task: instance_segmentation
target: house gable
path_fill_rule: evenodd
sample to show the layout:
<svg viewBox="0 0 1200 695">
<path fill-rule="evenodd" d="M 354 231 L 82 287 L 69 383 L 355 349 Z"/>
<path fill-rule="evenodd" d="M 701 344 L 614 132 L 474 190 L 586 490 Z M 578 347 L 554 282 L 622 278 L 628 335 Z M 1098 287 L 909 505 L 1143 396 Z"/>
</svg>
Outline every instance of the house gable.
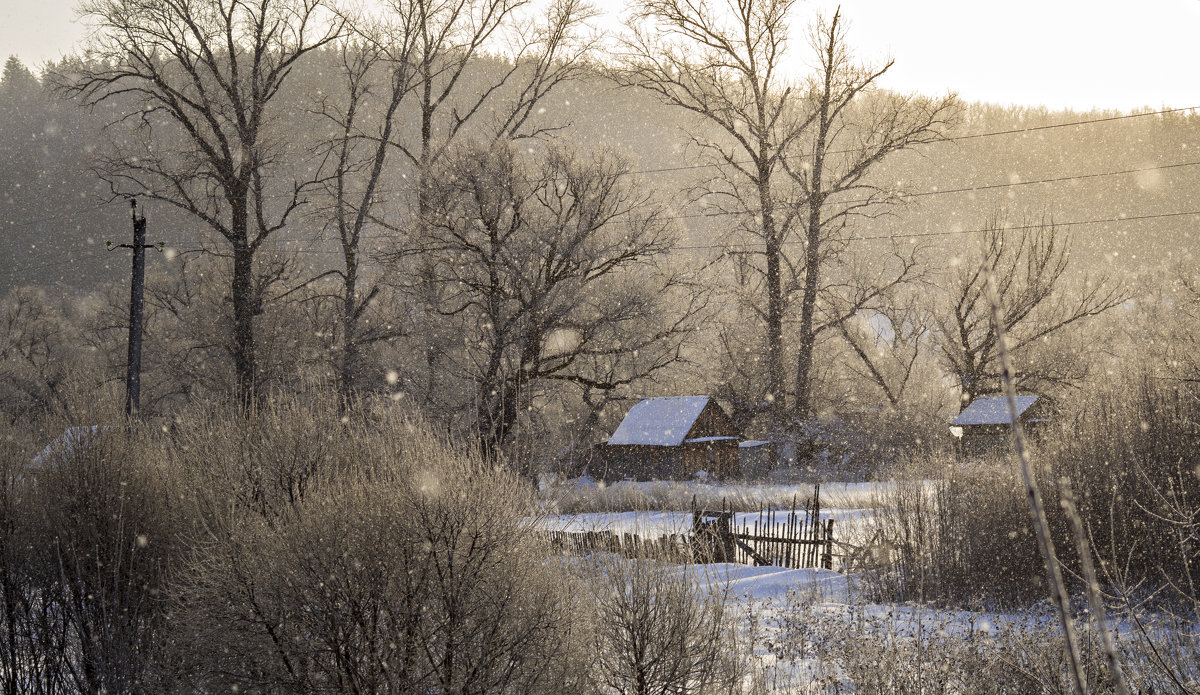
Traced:
<svg viewBox="0 0 1200 695">
<path fill-rule="evenodd" d="M 644 399 L 631 408 L 608 442 L 610 445 L 679 446 L 689 436 L 710 404 L 710 398 L 703 396 L 661 397 Z"/>
<path fill-rule="evenodd" d="M 697 471 L 703 470 L 717 477 L 736 475 L 738 470 L 738 444 L 741 438 L 732 420 L 716 402 L 705 396 L 645 398 L 633 406 L 603 449 L 602 476 L 606 478 L 629 477 L 639 479 L 687 478 Z"/>
</svg>

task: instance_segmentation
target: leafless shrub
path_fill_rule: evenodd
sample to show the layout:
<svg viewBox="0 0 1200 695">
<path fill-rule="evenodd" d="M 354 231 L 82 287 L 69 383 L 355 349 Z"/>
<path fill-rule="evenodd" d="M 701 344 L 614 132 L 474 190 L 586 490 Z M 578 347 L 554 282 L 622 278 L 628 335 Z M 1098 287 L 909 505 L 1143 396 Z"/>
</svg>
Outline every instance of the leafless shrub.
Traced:
<svg viewBox="0 0 1200 695">
<path fill-rule="evenodd" d="M 311 421 L 299 409 L 284 409 L 267 416 L 270 432 L 298 434 L 305 422 L 330 432 L 322 448 L 324 467 L 312 474 L 303 495 L 287 496 L 290 485 L 276 486 L 271 494 L 287 505 L 235 507 L 224 526 L 213 525 L 209 537 L 187 561 L 172 588 L 171 629 L 182 668 L 171 676 L 173 688 L 187 682 L 202 690 L 244 689 L 283 692 L 532 692 L 557 690 L 558 684 L 582 678 L 577 662 L 586 652 L 574 647 L 586 635 L 587 619 L 578 619 L 582 605 L 565 572 L 545 560 L 548 554 L 524 519 L 528 506 L 526 490 L 513 476 L 485 465 L 478 456 L 440 441 L 414 420 L 384 412 L 371 419 Z M 236 459 L 243 447 L 240 433 L 226 444 Z M 311 437 L 295 447 L 315 457 Z M 275 463 L 294 459 L 276 454 Z"/>
<path fill-rule="evenodd" d="M 740 636 L 738 617 L 726 587 L 702 587 L 691 567 L 674 565 L 649 556 L 631 559 L 605 555 L 593 557 L 588 569 L 592 573 L 596 615 L 594 682 L 601 692 L 625 695 L 668 695 L 674 693 L 740 693 L 743 679 L 749 672 L 749 646 Z"/>
<path fill-rule="evenodd" d="M 181 535 L 172 503 L 178 492 L 173 478 L 157 469 L 156 442 L 143 427 L 97 428 L 89 438 L 57 449 L 53 458 L 31 466 L 27 451 L 11 465 L 5 513 L 4 583 L 6 667 L 0 669 L 7 692 L 144 692 L 144 675 L 158 652 L 158 601 L 176 541 Z"/>
<path fill-rule="evenodd" d="M 975 605 L 1004 608 L 1026 605 L 1045 597 L 1045 581 L 1020 484 L 1011 469 L 998 462 L 964 468 L 944 461 L 929 466 L 943 471 L 942 477 L 903 481 L 881 489 L 878 511 L 871 520 L 867 536 L 872 539 L 877 563 L 865 576 L 870 595 L 881 601 L 933 601 L 960 606 Z"/>
</svg>

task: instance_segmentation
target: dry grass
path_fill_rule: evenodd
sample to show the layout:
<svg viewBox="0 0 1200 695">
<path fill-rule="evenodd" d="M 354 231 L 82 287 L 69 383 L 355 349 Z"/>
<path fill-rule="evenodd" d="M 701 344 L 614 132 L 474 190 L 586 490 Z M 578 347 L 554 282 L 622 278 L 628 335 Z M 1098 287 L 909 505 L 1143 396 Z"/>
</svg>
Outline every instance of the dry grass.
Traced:
<svg viewBox="0 0 1200 695">
<path fill-rule="evenodd" d="M 792 672 L 792 692 L 829 694 L 849 692 L 882 695 L 916 693 L 992 695 L 1019 693 L 1073 693 L 1073 684 L 1062 658 L 1063 644 L 1056 627 L 1045 615 L 1029 612 L 1003 618 L 981 613 L 941 611 L 917 604 L 832 606 L 792 595 L 781 615 L 778 637 L 770 644 L 778 669 Z M 1093 693 L 1108 692 L 1096 644 L 1089 643 L 1085 662 Z"/>
<path fill-rule="evenodd" d="M 784 509 L 811 499 L 814 487 L 808 483 L 785 484 L 753 484 L 725 483 L 719 484 L 673 481 L 621 482 L 610 484 L 581 485 L 574 481 L 557 481 L 543 488 L 539 495 L 546 513 L 566 514 L 641 511 L 688 511 L 694 504 L 705 509 L 727 508 L 737 512 L 756 511 L 763 508 Z M 840 508 L 857 509 L 874 508 L 885 501 L 879 492 L 890 487 L 892 483 L 831 483 L 821 485 L 821 507 L 826 508 Z"/>
</svg>

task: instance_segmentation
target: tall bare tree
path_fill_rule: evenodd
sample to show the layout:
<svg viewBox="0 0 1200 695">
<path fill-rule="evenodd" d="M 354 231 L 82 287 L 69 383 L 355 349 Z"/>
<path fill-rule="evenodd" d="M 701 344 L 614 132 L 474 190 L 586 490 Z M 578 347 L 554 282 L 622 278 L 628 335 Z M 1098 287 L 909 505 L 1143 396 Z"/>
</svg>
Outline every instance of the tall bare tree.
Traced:
<svg viewBox="0 0 1200 695">
<path fill-rule="evenodd" d="M 810 78 L 807 87 L 810 127 L 803 138 L 797 140 L 791 153 L 798 156 L 784 160 L 784 165 L 799 190 L 801 259 L 794 267 L 798 270 L 799 302 L 794 413 L 803 418 L 811 412 L 813 354 L 819 332 L 842 326 L 850 317 L 880 301 L 893 289 L 912 279 L 919 269 L 914 247 L 894 244 L 889 253 L 896 262 L 870 264 L 847 253 L 855 218 L 876 218 L 901 199 L 894 187 L 873 182 L 869 176 L 878 164 L 897 151 L 940 140 L 957 115 L 957 99 L 951 95 L 936 99 L 887 93 L 878 88 L 877 82 L 892 65 L 892 61 L 877 67 L 857 63 L 850 52 L 839 11 L 829 19 L 819 18 L 811 31 L 810 44 L 818 58 L 816 74 Z"/>
<path fill-rule="evenodd" d="M 1025 388 L 1068 381 L 1060 374 L 1066 365 L 1031 361 L 1030 356 L 1043 340 L 1085 319 L 1096 316 L 1123 303 L 1127 299 L 1121 287 L 1102 278 L 1086 278 L 1076 287 L 1069 287 L 1066 275 L 1070 255 L 1071 239 L 1048 221 L 1011 227 L 999 217 L 989 221 L 978 255 L 962 260 L 952 271 L 947 282 L 948 303 L 937 318 L 939 329 L 938 345 L 949 372 L 957 378 L 964 404 L 981 394 L 998 392 L 1001 388 L 998 355 L 998 338 L 987 295 L 987 274 L 994 275 L 1005 337 L 1010 354 L 1020 367 L 1016 380 Z"/>
<path fill-rule="evenodd" d="M 338 134 L 329 144 L 332 168 L 329 186 L 333 214 L 328 215 L 341 243 L 343 266 L 333 273 L 342 278 L 338 381 L 343 398 L 349 397 L 361 350 L 370 343 L 398 336 L 399 322 L 376 321 L 374 326 L 363 326 L 365 315 L 384 289 L 379 280 L 360 286 L 364 264 L 370 254 L 361 246 L 371 224 L 388 228 L 398 243 L 381 257 L 390 261 L 398 284 L 424 283 L 429 293 L 429 271 L 421 258 L 409 258 L 411 236 L 428 213 L 429 173 L 464 132 L 496 138 L 531 137 L 554 127 L 531 123 L 536 104 L 559 84 L 580 74 L 591 43 L 581 27 L 594 11 L 582 0 L 556 0 L 539 20 L 526 20 L 520 15 L 529 8 L 526 0 L 392 0 L 370 24 L 364 20 L 357 28 L 361 43 L 343 51 L 342 72 L 346 88 L 340 105 L 326 99 L 320 111 L 337 126 Z M 400 205 L 403 195 L 388 195 L 384 181 L 415 183 L 415 198 L 407 211 Z M 504 56 L 504 62 L 487 60 L 486 53 Z M 373 97 L 382 100 L 382 108 L 367 105 Z M 417 273 L 401 261 L 417 263 Z"/>
<path fill-rule="evenodd" d="M 714 208 L 741 214 L 741 229 L 762 243 L 761 249 L 731 243 L 729 255 L 761 257 L 761 263 L 742 264 L 762 295 L 753 307 L 765 327 L 766 401 L 772 404 L 774 427 L 780 426 L 785 407 L 801 418 L 811 413 L 813 352 L 819 333 L 836 328 L 914 276 L 919 266 L 912 250 L 895 245 L 888 255 L 893 262 L 868 264 L 849 250 L 852 220 L 877 215 L 899 199 L 891 190 L 870 184 L 868 176 L 877 164 L 896 151 L 938 139 L 955 112 L 955 98 L 928 99 L 883 94 L 875 84 L 892 63 L 876 68 L 857 65 L 849 54 L 839 14 L 814 26 L 811 44 L 817 56 L 817 73 L 804 84 L 789 84 L 780 74 L 789 32 L 790 0 L 728 0 L 719 7 L 685 0 L 641 0 L 636 9 L 621 68 L 613 73 L 620 83 L 649 90 L 665 102 L 697 114 L 704 125 L 717 130 L 718 139 L 699 131 L 691 135 L 693 144 L 712 156 L 723 172 L 706 191 Z M 796 365 L 793 388 L 787 389 L 786 362 L 790 335 L 794 341 Z"/>
<path fill-rule="evenodd" d="M 281 90 L 304 56 L 342 36 L 344 22 L 321 0 L 87 0 L 81 12 L 98 26 L 91 59 L 70 76 L 65 89 L 91 107 L 111 106 L 117 115 L 111 126 L 121 128 L 128 144 L 117 144 L 98 168 L 115 193 L 146 195 L 189 212 L 225 240 L 231 263 L 232 351 L 238 396 L 244 402 L 252 397 L 257 383 L 255 317 L 261 313 L 264 285 L 256 275 L 255 258 L 267 239 L 288 225 L 290 217 L 302 206 L 313 181 L 284 172 L 282 133 L 272 131 Z"/>
<path fill-rule="evenodd" d="M 328 97 L 321 101 L 319 112 L 336 127 L 336 136 L 322 146 L 331 157 L 332 172 L 325 186 L 329 202 L 325 210 L 318 213 L 337 234 L 343 266 L 325 273 L 338 276 L 342 283 L 335 297 L 339 305 L 336 377 L 337 389 L 343 405 L 349 402 L 359 370 L 360 353 L 369 344 L 401 335 L 396 326 L 381 321 L 372 326 L 364 326 L 364 320 L 383 289 L 377 281 L 364 284 L 363 269 L 369 259 L 362 244 L 375 208 L 383 200 L 380 191 L 390 153 L 394 151 L 393 134 L 398 127 L 397 112 L 415 85 L 411 54 L 418 34 L 409 17 L 401 16 L 399 24 L 373 30 L 364 41 L 340 48 L 340 65 L 344 91 L 339 101 Z M 372 97 L 381 97 L 384 105 L 380 114 L 365 113 Z"/>
<path fill-rule="evenodd" d="M 625 43 L 620 67 L 611 74 L 621 84 L 647 90 L 666 103 L 698 115 L 703 126 L 716 127 L 722 139 L 714 142 L 702 128 L 690 133 L 691 142 L 721 165 L 723 175 L 710 190 L 716 208 L 740 212 L 741 230 L 762 241 L 765 307 L 755 309 L 765 324 L 767 367 L 766 399 L 778 425 L 785 392 L 784 340 L 785 294 L 782 269 L 784 242 L 795 217 L 785 193 L 780 191 L 784 157 L 792 143 L 803 135 L 813 116 L 803 107 L 804 95 L 786 83 L 779 72 L 789 38 L 788 16 L 796 0 L 729 0 L 716 6 L 684 0 L 641 0 L 634 3 L 630 37 Z"/>
</svg>

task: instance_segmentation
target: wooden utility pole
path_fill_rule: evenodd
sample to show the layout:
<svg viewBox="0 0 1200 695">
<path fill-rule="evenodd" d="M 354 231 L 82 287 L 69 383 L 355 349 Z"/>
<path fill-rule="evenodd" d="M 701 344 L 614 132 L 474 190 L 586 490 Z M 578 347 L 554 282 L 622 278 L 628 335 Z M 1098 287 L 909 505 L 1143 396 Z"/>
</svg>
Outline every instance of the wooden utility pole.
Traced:
<svg viewBox="0 0 1200 695">
<path fill-rule="evenodd" d="M 139 214 L 136 198 L 130 198 L 133 233 L 133 242 L 129 244 L 112 245 L 109 241 L 108 248 L 128 248 L 132 250 L 132 263 L 126 384 L 127 389 L 125 407 L 126 415 L 135 416 L 140 408 L 140 372 L 144 301 L 145 250 L 149 248 L 161 249 L 161 244 L 156 246 L 146 244 L 146 220 L 143 214 Z"/>
</svg>

